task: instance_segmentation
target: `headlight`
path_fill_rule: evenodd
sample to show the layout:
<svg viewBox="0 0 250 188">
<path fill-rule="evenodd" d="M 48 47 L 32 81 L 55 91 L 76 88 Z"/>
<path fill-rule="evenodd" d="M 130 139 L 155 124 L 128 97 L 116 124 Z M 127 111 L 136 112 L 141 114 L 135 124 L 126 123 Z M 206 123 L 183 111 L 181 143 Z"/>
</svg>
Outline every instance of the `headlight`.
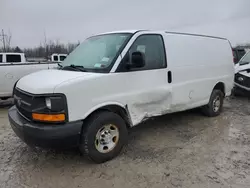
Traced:
<svg viewBox="0 0 250 188">
<path fill-rule="evenodd" d="M 45 100 L 46 107 L 52 112 L 59 112 L 63 110 L 65 110 L 65 104 L 66 102 L 64 97 L 58 96 L 55 96 L 51 97 L 46 97 Z"/>
<path fill-rule="evenodd" d="M 238 77 L 238 81 L 239 81 L 243 82 L 244 80 L 244 78 L 242 77 Z"/>
<path fill-rule="evenodd" d="M 36 109 L 33 110 L 32 114 L 32 118 L 34 121 L 47 122 L 65 122 L 67 119 L 67 106 L 66 97 L 63 95 L 57 94 L 59 95 L 51 96 L 47 96 L 41 97 L 39 101 L 40 101 Z"/>
<path fill-rule="evenodd" d="M 51 99 L 47 97 L 46 99 L 45 97 L 45 101 L 47 108 L 51 110 Z"/>
</svg>

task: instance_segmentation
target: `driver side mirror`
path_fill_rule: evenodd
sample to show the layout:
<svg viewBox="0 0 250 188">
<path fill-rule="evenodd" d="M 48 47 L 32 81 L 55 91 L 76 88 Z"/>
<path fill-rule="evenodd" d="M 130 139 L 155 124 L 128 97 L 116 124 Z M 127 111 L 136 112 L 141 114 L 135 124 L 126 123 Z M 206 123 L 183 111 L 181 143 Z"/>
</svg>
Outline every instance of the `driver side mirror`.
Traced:
<svg viewBox="0 0 250 188">
<path fill-rule="evenodd" d="M 137 52 L 133 52 L 131 56 L 131 68 L 140 68 L 145 66 L 145 56 L 142 52 L 136 51 Z"/>
</svg>

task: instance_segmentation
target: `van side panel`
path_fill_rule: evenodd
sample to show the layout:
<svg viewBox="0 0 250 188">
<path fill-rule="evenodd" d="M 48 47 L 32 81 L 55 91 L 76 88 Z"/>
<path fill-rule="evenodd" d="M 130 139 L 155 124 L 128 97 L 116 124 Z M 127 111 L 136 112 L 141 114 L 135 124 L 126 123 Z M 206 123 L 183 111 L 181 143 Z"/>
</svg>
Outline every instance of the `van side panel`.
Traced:
<svg viewBox="0 0 250 188">
<path fill-rule="evenodd" d="M 171 93 L 172 93 L 171 88 L 166 82 L 166 69 L 157 70 L 132 72 L 126 73 L 115 73 L 100 75 L 102 74 L 94 75 L 96 79 L 91 79 L 85 80 L 81 77 L 67 81 L 57 86 L 54 91 L 56 93 L 63 93 L 67 96 L 69 117 L 70 121 L 84 119 L 95 110 L 102 106 L 119 104 L 128 110 L 132 125 L 136 125 L 142 121 L 150 117 L 157 116 L 167 113 L 170 109 L 171 102 L 172 98 Z M 79 94 L 82 95 L 79 101 Z"/>
<path fill-rule="evenodd" d="M 224 83 L 226 95 L 229 95 L 233 86 L 234 70 L 234 66 L 231 46 L 227 40 L 214 38 L 191 35 L 174 34 L 166 33 L 165 36 L 165 41 L 168 63 L 168 68 L 172 71 L 173 81 L 172 85 L 173 89 L 173 96 L 172 107 L 176 111 L 183 110 L 204 105 L 208 103 L 212 91 L 215 85 L 220 82 Z"/>
</svg>

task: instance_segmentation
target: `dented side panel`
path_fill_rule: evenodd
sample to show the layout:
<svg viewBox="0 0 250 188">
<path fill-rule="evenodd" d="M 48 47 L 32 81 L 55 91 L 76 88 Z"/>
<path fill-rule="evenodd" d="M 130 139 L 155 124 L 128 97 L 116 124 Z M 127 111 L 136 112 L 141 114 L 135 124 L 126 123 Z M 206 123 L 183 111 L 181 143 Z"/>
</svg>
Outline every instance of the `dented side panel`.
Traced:
<svg viewBox="0 0 250 188">
<path fill-rule="evenodd" d="M 147 119 L 148 118 L 165 114 L 170 111 L 171 107 L 172 95 L 171 88 L 166 85 L 165 87 L 155 88 L 154 90 L 150 90 L 146 92 L 138 93 L 138 94 L 134 96 L 134 99 L 128 102 L 128 108 L 133 125 L 135 125 Z"/>
</svg>

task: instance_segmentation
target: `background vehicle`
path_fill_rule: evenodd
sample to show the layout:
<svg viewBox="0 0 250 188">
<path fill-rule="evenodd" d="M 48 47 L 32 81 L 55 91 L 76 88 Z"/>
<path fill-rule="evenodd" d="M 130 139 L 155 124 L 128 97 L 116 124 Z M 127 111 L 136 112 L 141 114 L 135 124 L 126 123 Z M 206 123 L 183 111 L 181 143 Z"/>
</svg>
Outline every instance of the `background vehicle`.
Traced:
<svg viewBox="0 0 250 188">
<path fill-rule="evenodd" d="M 53 68 L 58 66 L 57 63 L 49 62 L 51 63 L 45 62 L 27 62 L 24 53 L 0 53 L 0 99 L 4 100 L 12 96 L 13 88 L 15 83 L 22 77 L 26 75 L 40 70 Z"/>
<path fill-rule="evenodd" d="M 51 57 L 51 61 L 54 62 L 62 62 L 67 56 L 67 54 L 52 54 Z"/>
<path fill-rule="evenodd" d="M 26 58 L 24 53 L 0 53 L 0 61 L 1 65 L 3 63 L 22 63 L 26 62 Z"/>
<path fill-rule="evenodd" d="M 235 66 L 235 73 L 237 73 L 242 70 L 245 70 L 250 68 L 250 51 L 247 51 L 247 52 L 240 60 Z"/>
<path fill-rule="evenodd" d="M 77 146 L 94 161 L 98 163 L 109 160 L 118 155 L 127 140 L 127 129 L 138 124 L 151 117 L 185 110 L 200 107 L 205 114 L 211 117 L 219 115 L 222 109 L 224 96 L 230 96 L 233 85 L 234 75 L 234 66 L 231 46 L 228 39 L 199 35 L 169 32 L 141 31 L 123 31 L 102 34 L 88 38 L 80 45 L 63 61 L 61 70 L 44 70 L 24 77 L 17 82 L 14 92 L 15 106 L 9 110 L 9 119 L 14 132 L 27 143 L 43 147 L 66 146 Z"/>
<path fill-rule="evenodd" d="M 235 80 L 234 94 L 240 94 L 244 95 L 245 94 L 249 94 L 250 92 L 250 50 L 239 62 L 239 64 L 236 69 Z"/>
</svg>

